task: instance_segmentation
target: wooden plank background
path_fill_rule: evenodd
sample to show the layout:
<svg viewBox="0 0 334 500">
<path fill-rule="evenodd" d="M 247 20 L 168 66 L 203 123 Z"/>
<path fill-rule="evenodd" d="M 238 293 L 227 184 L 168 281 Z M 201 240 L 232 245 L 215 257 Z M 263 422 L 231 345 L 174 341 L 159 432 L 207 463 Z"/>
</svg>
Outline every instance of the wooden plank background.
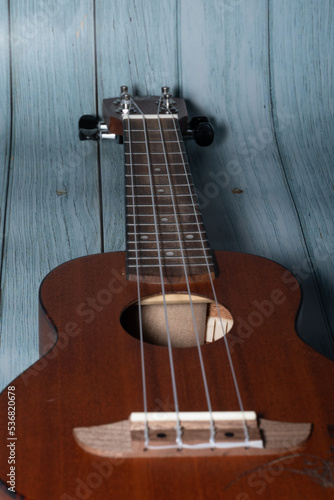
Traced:
<svg viewBox="0 0 334 500">
<path fill-rule="evenodd" d="M 212 147 L 202 150 L 192 143 L 188 144 L 189 157 L 212 247 L 258 254 L 275 260 L 295 272 L 303 288 L 305 304 L 298 325 L 300 335 L 318 350 L 334 359 L 333 336 L 334 319 L 333 224 L 333 126 L 334 104 L 333 86 L 334 6 L 332 0 L 211 0 L 171 0 L 164 2 L 149 0 L 126 0 L 115 2 L 84 0 L 0 0 L 1 15 L 0 92 L 0 183 L 1 274 L 0 389 L 38 358 L 37 304 L 39 284 L 45 275 L 58 264 L 81 255 L 124 249 L 124 219 L 122 161 L 122 148 L 114 143 L 78 142 L 77 121 L 82 114 L 100 112 L 103 98 L 118 95 L 120 84 L 128 84 L 133 93 L 159 93 L 161 85 L 168 84 L 174 93 L 186 98 L 192 115 L 209 114 L 216 129 L 216 141 Z"/>
</svg>

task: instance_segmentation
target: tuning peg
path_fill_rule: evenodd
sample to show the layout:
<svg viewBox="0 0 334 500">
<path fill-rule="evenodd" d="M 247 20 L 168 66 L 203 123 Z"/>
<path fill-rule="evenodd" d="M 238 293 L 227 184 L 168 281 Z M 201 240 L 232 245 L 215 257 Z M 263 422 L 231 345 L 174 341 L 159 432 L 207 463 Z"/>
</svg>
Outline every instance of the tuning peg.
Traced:
<svg viewBox="0 0 334 500">
<path fill-rule="evenodd" d="M 202 116 L 200 117 L 195 117 L 190 121 L 189 126 L 190 132 L 192 136 L 198 145 L 204 147 L 210 146 L 213 142 L 214 138 L 214 130 L 207 117 Z"/>
<path fill-rule="evenodd" d="M 79 129 L 79 138 L 81 141 L 86 140 L 99 140 L 99 119 L 92 115 L 84 115 L 80 117 L 78 125 Z"/>
<path fill-rule="evenodd" d="M 78 126 L 79 128 L 79 138 L 81 141 L 86 140 L 92 140 L 97 141 L 101 139 L 115 139 L 118 137 L 114 134 L 109 133 L 107 126 L 103 122 L 99 122 L 98 117 L 91 115 L 83 115 L 79 120 Z"/>
</svg>

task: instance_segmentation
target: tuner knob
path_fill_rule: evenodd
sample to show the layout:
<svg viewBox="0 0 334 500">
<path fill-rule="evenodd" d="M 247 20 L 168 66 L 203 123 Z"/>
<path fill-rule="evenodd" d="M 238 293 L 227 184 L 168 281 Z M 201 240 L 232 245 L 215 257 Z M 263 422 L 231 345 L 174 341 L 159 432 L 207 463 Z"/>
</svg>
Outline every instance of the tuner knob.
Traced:
<svg viewBox="0 0 334 500">
<path fill-rule="evenodd" d="M 117 138 L 116 134 L 109 133 L 107 125 L 103 122 L 99 122 L 98 118 L 92 115 L 83 115 L 79 120 L 78 127 L 79 125 L 79 138 L 81 141 L 88 140 L 92 140 L 96 141 L 104 139 L 110 139 L 114 140 Z"/>
<path fill-rule="evenodd" d="M 171 105 L 175 103 L 174 102 L 172 99 L 172 94 L 168 93 L 165 93 L 163 97 L 163 104 L 167 109 L 171 108 Z"/>
<path fill-rule="evenodd" d="M 131 98 L 130 94 L 126 93 L 124 93 L 121 100 L 122 109 L 122 113 L 124 114 L 128 114 L 130 112 L 131 106 Z"/>
<path fill-rule="evenodd" d="M 168 86 L 162 86 L 161 89 L 161 93 L 163 97 L 164 95 L 169 93 L 169 89 L 170 90 Z"/>
<path fill-rule="evenodd" d="M 78 127 L 79 125 L 79 138 L 81 141 L 86 140 L 93 140 L 97 141 L 100 137 L 99 130 L 99 122 L 98 118 L 92 115 L 83 115 L 79 120 Z"/>
<path fill-rule="evenodd" d="M 189 124 L 190 130 L 195 141 L 199 146 L 204 147 L 210 146 L 213 142 L 214 138 L 214 130 L 207 117 L 194 117 Z"/>
</svg>

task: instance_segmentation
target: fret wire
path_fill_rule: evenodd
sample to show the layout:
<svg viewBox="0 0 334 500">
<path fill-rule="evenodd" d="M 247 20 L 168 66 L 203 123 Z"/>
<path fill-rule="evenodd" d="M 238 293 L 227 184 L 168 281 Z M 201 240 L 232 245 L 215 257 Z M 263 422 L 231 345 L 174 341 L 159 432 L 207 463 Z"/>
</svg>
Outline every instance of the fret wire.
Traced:
<svg viewBox="0 0 334 500">
<path fill-rule="evenodd" d="M 169 204 L 152 204 L 154 205 L 141 204 L 140 207 L 168 207 L 171 205 Z M 193 206 L 193 204 L 189 203 L 181 203 L 183 204 L 178 204 L 178 206 Z M 128 205 L 129 208 L 133 208 L 133 205 Z"/>
<path fill-rule="evenodd" d="M 143 132 L 144 134 L 144 130 L 142 129 L 132 129 L 131 127 L 131 132 Z M 155 129 L 147 129 L 146 132 L 159 132 L 159 130 Z M 172 129 L 164 129 L 164 132 L 173 132 L 176 130 Z M 125 126 L 124 129 L 127 133 L 128 130 Z"/>
<path fill-rule="evenodd" d="M 134 178 L 139 177 L 147 177 L 147 174 L 133 174 L 133 176 Z M 166 174 L 158 174 L 154 173 L 153 176 L 154 177 L 166 177 Z M 176 174 L 169 174 L 174 177 L 186 176 L 186 174 L 180 174 L 174 173 Z M 182 165 L 182 163 L 172 163 L 169 165 Z M 130 174 L 125 174 L 125 177 L 130 177 Z M 163 165 L 163 163 L 156 163 L 156 165 Z M 148 186 L 148 184 L 145 184 L 145 186 Z"/>
<path fill-rule="evenodd" d="M 166 167 L 166 165 L 165 163 L 151 162 L 150 166 L 153 167 L 159 167 L 163 166 Z M 171 162 L 170 161 L 169 166 L 181 166 L 184 164 L 181 162 Z M 191 173 L 184 174 L 186 173 L 180 173 L 182 174 L 176 173 L 170 173 L 173 175 L 185 175 L 189 176 L 190 174 Z M 143 166 L 149 166 L 144 163 L 140 164 L 141 163 L 135 165 L 137 168 Z M 153 177 L 160 175 L 162 175 L 155 172 L 151 174 L 153 175 Z M 127 167 L 130 165 L 127 163 L 125 163 L 125 166 Z M 136 174 L 135 172 L 134 176 L 140 175 L 144 175 L 142 174 Z"/>
<path fill-rule="evenodd" d="M 192 197 L 197 195 L 193 194 L 176 194 L 173 196 L 178 197 L 183 197 L 188 196 Z M 171 194 L 166 193 L 166 194 L 160 194 L 155 193 L 156 197 L 156 198 L 163 197 L 171 197 Z M 135 198 L 143 198 L 148 197 L 151 195 L 139 194 L 135 194 Z M 131 195 L 126 194 L 125 197 L 131 197 Z M 141 204 L 140 206 L 142 206 Z"/>
<path fill-rule="evenodd" d="M 140 253 L 149 251 L 154 252 L 156 251 L 156 249 L 142 248 L 140 249 Z M 188 251 L 198 251 L 203 249 L 197 248 L 186 248 L 183 250 Z M 171 251 L 180 251 L 180 249 L 178 248 L 176 249 L 172 247 L 164 250 Z M 207 252 L 212 250 L 208 247 L 206 247 L 205 250 Z M 126 250 L 129 252 L 133 252 L 136 250 L 130 249 Z M 172 241 L 175 242 L 175 241 L 176 240 Z"/>
<path fill-rule="evenodd" d="M 156 248 L 155 246 L 156 240 L 153 240 L 149 241 L 143 241 L 139 242 L 146 245 L 150 243 L 151 247 L 152 248 L 143 248 L 141 245 L 140 252 L 145 251 L 150 251 L 154 252 L 158 250 Z M 177 240 L 166 240 L 162 242 L 164 247 L 163 249 L 164 251 L 175 250 L 175 249 L 176 248 L 165 247 L 166 244 L 175 244 Z M 210 250 L 210 248 L 206 239 L 204 243 L 206 250 Z M 197 244 L 197 243 L 202 240 L 193 240 L 190 242 Z M 185 247 L 183 251 L 190 251 L 190 248 Z M 130 241 L 129 240 L 129 245 L 133 245 L 135 243 Z M 129 248 L 128 251 L 134 251 L 133 249 Z M 202 250 L 201 248 L 197 248 L 196 250 Z M 183 241 L 183 243 L 187 243 L 187 241 Z M 180 248 L 176 249 L 176 250 L 180 250 Z"/>
<path fill-rule="evenodd" d="M 159 234 L 178 234 L 178 232 L 176 231 L 159 231 Z M 180 231 L 180 234 L 188 234 L 192 232 L 186 231 Z M 151 234 L 155 234 L 154 232 L 150 232 L 146 231 L 143 235 Z M 200 230 L 202 231 L 198 231 L 198 233 L 205 233 L 205 230 Z M 134 233 L 128 232 L 129 235 L 136 234 Z"/>
<path fill-rule="evenodd" d="M 177 224 L 172 222 L 170 223 L 159 223 L 160 226 L 169 226 Z M 197 223 L 191 222 L 185 222 L 180 224 L 183 226 L 186 225 L 193 225 Z M 154 224 L 150 223 L 145 223 L 140 224 L 140 223 L 136 225 L 140 225 L 149 226 L 154 226 Z M 132 226 L 135 224 L 128 223 L 128 226 Z M 199 223 L 202 224 L 203 226 L 203 223 Z M 187 232 L 189 232 L 188 230 Z"/>
<path fill-rule="evenodd" d="M 177 215 L 182 216 L 194 216 L 194 214 L 192 213 L 180 213 Z M 151 217 L 154 215 L 150 214 L 140 214 L 136 217 Z M 164 216 L 174 216 L 174 214 L 166 213 L 160 214 Z M 133 214 L 126 213 L 126 217 L 133 217 Z M 133 207 L 129 207 L 127 208 L 131 208 Z"/>
<path fill-rule="evenodd" d="M 158 166 L 166 166 L 165 163 L 151 163 L 151 166 L 155 167 Z M 183 163 L 179 162 L 170 162 L 169 165 L 174 165 L 172 166 L 179 165 L 183 165 Z M 172 176 L 181 175 L 185 175 L 189 176 L 191 174 L 179 173 L 171 173 Z M 140 176 L 144 176 L 147 177 L 147 174 L 134 174 L 134 177 Z M 166 177 L 166 174 L 162 174 L 154 173 L 152 175 L 155 177 L 161 175 L 165 175 Z M 145 164 L 138 164 L 135 166 L 148 166 Z M 126 167 L 130 165 L 126 163 L 125 164 Z M 124 174 L 128 176 L 130 175 L 128 174 Z"/>
<path fill-rule="evenodd" d="M 188 267 L 190 266 L 195 267 L 203 266 L 207 267 L 207 265 L 206 263 L 200 264 L 202 263 L 187 264 L 186 262 L 185 266 Z M 179 264 L 174 263 L 172 264 L 164 263 L 164 266 L 171 267 L 175 266 L 178 267 L 184 267 L 184 265 L 183 263 Z M 141 267 L 160 267 L 159 264 L 150 264 L 144 265 L 146 264 L 141 264 Z M 136 267 L 135 265 L 129 264 L 128 267 Z M 213 264 L 211 264 L 212 269 L 213 268 Z M 211 268 L 210 271 L 211 273 Z"/>
<path fill-rule="evenodd" d="M 154 184 L 154 187 L 157 188 L 161 187 L 165 187 L 169 188 L 169 184 L 165 183 L 161 184 Z M 149 185 L 145 184 L 138 184 L 137 183 L 136 188 L 149 188 Z M 181 187 L 188 187 L 188 185 L 186 184 L 174 184 L 175 189 L 176 188 Z M 191 186 L 192 188 L 191 194 L 194 194 L 194 186 Z M 165 191 L 161 191 L 160 190 L 159 195 L 167 194 L 163 192 Z M 127 184 L 125 184 L 125 187 L 131 187 L 131 185 Z"/>
<path fill-rule="evenodd" d="M 150 187 L 146 184 L 136 184 L 136 188 L 140 187 Z M 164 187 L 168 186 L 168 184 L 155 184 L 155 187 Z M 175 187 L 186 187 L 189 185 L 185 184 L 176 184 Z M 127 184 L 125 184 L 125 187 L 131 187 L 131 185 Z M 193 188 L 194 188 L 193 184 L 192 187 Z"/>
<path fill-rule="evenodd" d="M 145 144 L 145 141 L 131 141 L 132 144 Z M 169 140 L 164 142 L 168 143 L 176 143 L 179 141 L 171 140 Z M 161 141 L 156 141 L 150 140 L 151 145 L 153 143 L 161 144 Z M 123 144 L 128 144 L 131 142 L 127 141 L 123 141 Z"/>
<path fill-rule="evenodd" d="M 166 255 L 165 254 L 162 258 L 171 260 L 172 259 L 182 259 L 182 257 L 181 256 L 177 256 L 171 255 L 172 256 Z M 199 255 L 200 256 L 187 256 L 187 260 L 190 259 L 205 259 L 205 258 L 204 254 L 203 256 Z M 156 259 L 159 257 L 154 257 L 150 256 L 148 257 L 144 257 L 140 256 L 139 259 L 142 260 L 149 260 Z M 128 257 L 128 260 L 134 260 L 137 258 L 135 257 Z M 196 263 L 191 263 L 194 264 Z"/>
<path fill-rule="evenodd" d="M 168 155 L 169 153 L 170 155 L 175 154 L 175 155 L 178 154 L 181 156 L 186 153 L 182 152 L 180 152 L 174 151 L 176 152 L 169 152 L 165 153 Z M 161 155 L 164 153 L 160 152 L 149 152 L 150 155 Z M 136 153 L 132 153 L 132 155 L 145 155 L 146 157 L 146 153 L 138 152 L 134 152 Z M 126 155 L 130 155 L 130 153 L 128 152 L 123 153 Z M 139 165 L 141 164 L 136 164 Z"/>
<path fill-rule="evenodd" d="M 180 152 L 182 152 L 184 148 L 182 143 L 180 140 L 180 133 L 179 124 L 175 119 L 172 113 L 170 113 L 174 128 L 176 136 L 178 139 Z M 201 221 L 199 219 L 198 212 L 197 214 L 198 209 L 194 210 L 194 214 L 196 221 L 198 229 L 200 229 L 200 225 Z M 188 165 L 186 160 L 185 162 L 183 157 L 183 159 L 183 166 L 184 174 L 188 173 L 187 171 L 187 167 Z M 191 186 L 189 182 L 189 175 L 186 175 L 187 182 L 189 186 L 189 190 L 191 193 Z M 204 249 L 204 239 L 202 243 L 203 245 L 203 251 Z M 207 259 L 207 263 L 209 267 L 209 263 Z M 210 278 L 211 280 L 211 276 L 209 272 Z M 190 170 L 189 173 L 190 175 Z"/>
<path fill-rule="evenodd" d="M 184 196 L 189 196 L 193 197 L 197 195 L 194 193 L 177 193 L 173 195 L 177 197 Z M 171 197 L 171 194 L 169 193 L 162 193 L 156 192 L 154 193 L 156 197 L 156 198 L 161 197 Z M 151 195 L 145 194 L 135 194 L 135 197 L 147 197 Z M 127 194 L 124 196 L 128 197 L 132 195 Z M 177 185 L 174 187 L 178 187 Z M 162 185 L 165 186 L 167 185 Z M 155 187 L 157 187 L 156 185 Z M 169 187 L 168 185 L 167 187 Z"/>
<path fill-rule="evenodd" d="M 142 240 L 138 243 L 143 244 L 150 244 L 155 243 L 159 240 Z M 160 243 L 165 243 L 174 242 L 177 240 L 165 240 Z M 191 242 L 194 243 L 192 242 L 202 241 L 201 239 L 192 239 Z M 182 239 L 182 243 L 184 243 L 187 241 L 183 240 Z M 130 241 L 127 243 L 131 244 L 134 243 Z M 205 239 L 204 241 L 206 242 L 209 240 Z"/>
<path fill-rule="evenodd" d="M 162 145 L 163 147 L 163 152 L 166 164 L 167 177 L 169 184 L 170 191 L 170 195 L 172 200 L 174 217 L 177 222 L 177 212 L 176 207 L 174 203 L 174 197 L 176 196 L 174 192 L 170 181 L 169 172 L 168 154 L 165 147 L 165 140 L 161 125 L 159 118 L 159 112 L 157 113 L 158 121 Z M 179 153 L 176 153 L 181 155 L 183 168 L 185 169 L 184 151 L 182 150 L 182 146 L 179 139 L 179 135 L 176 130 L 176 135 L 179 148 Z M 178 228 L 178 233 L 175 233 L 179 235 L 179 243 L 182 252 L 182 245 L 181 232 L 180 233 Z M 193 203 L 186 205 L 191 206 L 196 210 L 194 203 Z M 172 118 L 173 122 L 174 130 L 175 134 L 175 127 L 174 118 Z M 185 204 L 178 204 L 178 206 L 186 206 Z M 192 199 L 194 195 L 191 192 L 190 196 Z M 191 240 L 194 241 L 199 241 L 197 240 Z M 189 179 L 188 182 L 189 185 Z M 159 205 L 162 206 L 164 205 Z"/>
<path fill-rule="evenodd" d="M 182 179 L 183 181 L 180 186 L 190 188 L 190 193 L 173 193 L 173 188 L 171 193 L 160 194 L 156 193 L 156 197 L 169 197 L 176 196 L 179 198 L 182 196 L 186 196 L 195 202 L 196 193 L 192 192 L 194 188 L 193 183 L 189 182 L 191 175 L 185 168 L 186 161 L 184 157 L 186 154 L 182 147 L 181 151 L 170 153 L 172 154 L 180 154 L 180 162 L 169 162 L 160 164 L 152 162 L 149 164 L 153 167 L 159 165 L 166 168 L 168 165 L 183 166 L 184 172 L 179 172 L 175 174 L 171 174 L 179 177 L 184 176 Z M 149 141 L 156 143 L 176 143 L 180 146 L 180 140 L 179 131 L 175 128 L 175 123 L 173 128 L 163 129 L 163 133 L 161 141 Z M 198 227 L 197 218 L 198 213 L 191 211 L 189 213 L 185 212 L 181 212 L 177 217 L 181 216 L 193 219 L 193 222 L 182 222 L 183 225 L 188 228 L 188 232 L 183 230 L 183 234 L 191 232 L 190 225 Z M 169 204 L 160 203 L 154 207 L 150 204 L 137 204 L 140 209 L 140 207 L 147 208 L 153 208 L 157 207 L 166 208 L 171 205 Z M 166 177 L 167 173 L 165 172 L 160 172 L 159 174 L 152 172 L 152 178 L 161 177 Z M 188 203 L 178 204 L 178 206 L 190 207 L 197 208 L 193 201 L 192 203 Z M 138 194 L 133 197 L 139 202 L 139 198 L 146 198 L 151 195 L 143 194 Z M 136 184 L 136 188 L 150 188 L 150 184 Z M 137 217 L 148 217 L 154 217 L 153 212 L 146 214 L 138 214 Z M 148 178 L 148 174 L 138 174 L 134 173 L 134 177 L 139 179 L 143 177 Z M 140 164 L 136 163 L 135 166 L 138 168 L 142 167 L 146 169 L 150 166 L 144 163 Z M 174 214 L 167 214 L 163 213 L 158 214 L 160 218 L 164 216 L 168 217 L 172 216 L 174 220 Z M 134 204 L 128 203 L 128 209 L 132 212 L 134 211 Z M 167 231 L 160 234 L 176 234 L 176 231 Z M 139 144 L 146 144 L 145 141 L 132 141 L 132 143 Z M 174 136 L 166 137 L 165 132 L 173 132 Z M 196 240 L 192 240 L 196 246 L 201 240 L 197 238 Z M 156 184 L 155 187 L 161 186 L 168 187 L 168 184 Z M 131 129 L 132 130 L 144 133 L 144 129 Z M 165 225 L 170 227 L 171 224 L 175 225 L 177 223 L 173 221 Z M 200 227 L 201 236 L 205 234 L 205 230 Z M 163 243 L 171 244 L 174 240 L 168 240 Z M 133 213 L 128 212 L 126 215 L 133 218 Z M 183 244 L 184 246 L 190 242 L 184 239 Z M 155 132 L 159 132 L 157 129 L 146 129 Z M 145 225 L 144 218 L 142 220 L 141 226 Z M 166 152 L 164 153 L 152 153 L 155 154 L 171 154 Z M 145 244 L 152 243 L 152 240 L 145 242 Z M 206 253 L 210 250 L 201 248 Z M 154 226 L 155 224 L 148 223 L 150 226 Z M 146 153 L 141 152 L 140 155 L 145 155 Z M 133 227 L 133 224 L 129 223 L 129 226 Z M 129 237 L 133 235 L 133 233 L 129 233 Z M 197 252 L 201 250 L 196 247 Z M 177 140 L 173 140 L 175 136 Z M 125 175 L 129 178 L 129 174 Z M 177 183 L 174 187 L 178 187 Z M 128 199 L 130 195 L 126 195 Z M 143 240 L 139 241 L 143 244 Z M 160 130 L 160 137 L 162 133 Z M 130 142 L 126 140 L 127 143 Z M 183 182 L 186 181 L 186 184 Z"/>
</svg>

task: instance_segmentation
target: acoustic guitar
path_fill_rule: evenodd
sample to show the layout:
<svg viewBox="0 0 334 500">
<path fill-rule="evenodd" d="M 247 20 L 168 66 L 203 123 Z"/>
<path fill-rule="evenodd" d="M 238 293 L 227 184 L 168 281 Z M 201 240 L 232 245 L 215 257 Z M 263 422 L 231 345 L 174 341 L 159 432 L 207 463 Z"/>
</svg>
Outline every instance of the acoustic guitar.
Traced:
<svg viewBox="0 0 334 500">
<path fill-rule="evenodd" d="M 213 134 L 208 120 L 200 116 L 189 124 L 184 100 L 171 96 L 166 86 L 158 97 L 131 97 L 123 86 L 120 97 L 103 101 L 104 124 L 92 131 L 86 117 L 81 123 L 80 138 L 122 137 L 124 150 L 126 217 L 126 251 L 81 257 L 59 266 L 44 279 L 40 289 L 40 359 L 11 383 L 0 395 L 0 450 L 1 498 L 40 500 L 121 500 L 294 499 L 334 499 L 334 446 L 333 363 L 310 348 L 297 337 L 294 326 L 301 297 L 299 285 L 291 272 L 270 260 L 247 254 L 210 250 L 186 156 L 183 138 L 193 136 L 202 146 L 212 142 Z"/>
</svg>

